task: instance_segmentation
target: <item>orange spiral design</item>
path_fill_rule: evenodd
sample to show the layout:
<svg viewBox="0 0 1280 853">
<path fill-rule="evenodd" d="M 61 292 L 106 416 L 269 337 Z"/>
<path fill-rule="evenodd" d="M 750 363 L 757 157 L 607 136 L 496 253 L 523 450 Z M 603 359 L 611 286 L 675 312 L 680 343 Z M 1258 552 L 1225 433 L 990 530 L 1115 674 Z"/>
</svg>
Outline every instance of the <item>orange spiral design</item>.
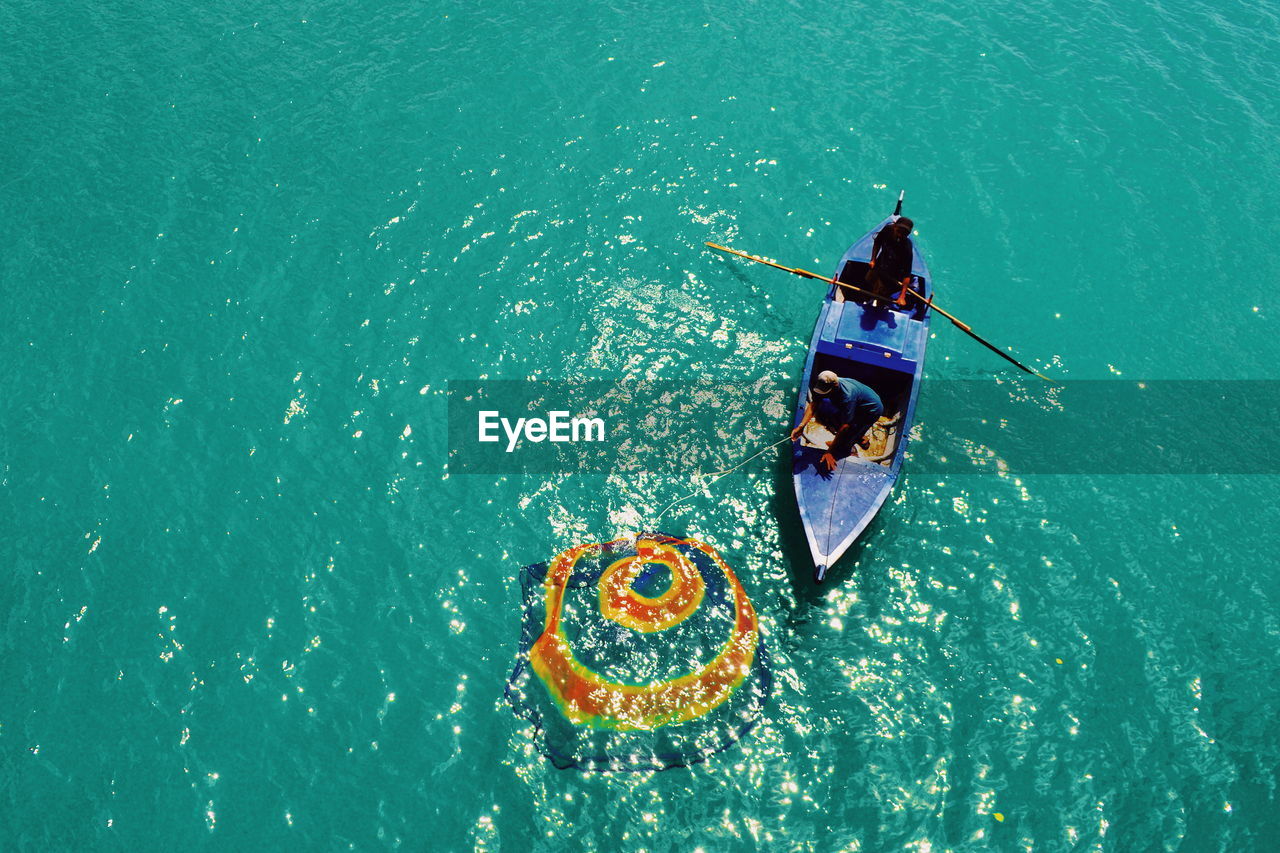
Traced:
<svg viewBox="0 0 1280 853">
<path fill-rule="evenodd" d="M 759 640 L 756 614 L 738 578 L 713 548 L 695 540 L 643 538 L 636 542 L 636 555 L 615 561 L 600 578 L 599 591 L 602 614 L 621 625 L 642 632 L 660 631 L 680 623 L 701 605 L 705 586 L 700 572 L 673 543 L 694 548 L 709 556 L 724 576 L 734 598 L 734 624 L 715 658 L 698 670 L 670 680 L 635 686 L 610 681 L 584 667 L 574 656 L 560 623 L 565 591 L 578 559 L 624 541 L 579 545 L 558 555 L 551 563 L 544 582 L 546 615 L 543 631 L 530 650 L 529 661 L 568 720 L 578 725 L 619 730 L 651 729 L 696 719 L 726 702 L 751 672 Z M 669 590 L 654 598 L 644 597 L 630 586 L 647 563 L 659 563 L 671 569 L 673 581 Z"/>
<path fill-rule="evenodd" d="M 599 591 L 601 612 L 608 618 L 629 628 L 647 633 L 666 629 L 684 620 L 701 604 L 706 586 L 699 572 L 677 549 L 651 540 L 638 540 L 636 555 L 623 558 L 610 565 L 601 577 Z M 650 598 L 642 595 L 631 587 L 646 565 L 657 563 L 671 570 L 673 580 L 668 590 L 656 597 Z"/>
</svg>

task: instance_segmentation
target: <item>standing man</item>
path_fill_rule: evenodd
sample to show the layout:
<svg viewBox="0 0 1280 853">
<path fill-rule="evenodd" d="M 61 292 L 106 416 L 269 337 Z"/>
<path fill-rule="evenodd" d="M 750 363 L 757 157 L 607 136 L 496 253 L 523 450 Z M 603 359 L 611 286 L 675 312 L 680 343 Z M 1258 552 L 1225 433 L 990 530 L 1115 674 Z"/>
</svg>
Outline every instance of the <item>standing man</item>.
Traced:
<svg viewBox="0 0 1280 853">
<path fill-rule="evenodd" d="M 913 228 L 913 221 L 906 217 L 899 217 L 879 232 L 874 239 L 866 281 L 869 290 L 887 301 L 893 300 L 901 288 L 909 285 L 913 263 L 914 247 L 909 235 Z"/>
<path fill-rule="evenodd" d="M 809 422 L 815 420 L 834 434 L 827 451 L 819 460 L 828 473 L 835 470 L 839 458 L 849 455 L 855 442 L 865 449 L 870 443 L 865 434 L 883 413 L 883 405 L 878 395 L 869 387 L 853 379 L 842 379 L 829 369 L 821 372 L 812 384 L 800 424 L 793 429 L 791 436 L 793 441 L 798 439 Z"/>
</svg>

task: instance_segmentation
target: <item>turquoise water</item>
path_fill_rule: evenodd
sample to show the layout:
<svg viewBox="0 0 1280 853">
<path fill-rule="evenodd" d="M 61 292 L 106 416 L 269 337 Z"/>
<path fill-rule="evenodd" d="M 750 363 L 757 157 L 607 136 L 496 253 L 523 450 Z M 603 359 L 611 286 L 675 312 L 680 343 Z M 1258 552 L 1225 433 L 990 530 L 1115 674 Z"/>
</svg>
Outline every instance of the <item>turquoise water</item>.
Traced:
<svg viewBox="0 0 1280 853">
<path fill-rule="evenodd" d="M 710 254 L 707 239 L 825 272 L 904 188 L 943 305 L 1044 371 L 1073 379 L 1273 379 L 1279 350 L 1274 303 L 1280 10 L 1272 4 L 889 4 L 451 5 L 227 4 L 203 11 L 153 3 L 6 5 L 0 79 L 0 264 L 6 332 L 0 345 L 5 565 L 0 631 L 0 847 L 7 849 L 241 849 L 962 850 L 1274 850 L 1280 842 L 1276 479 L 1262 476 L 941 476 L 907 468 L 891 503 L 827 588 L 813 590 L 784 461 L 763 459 L 666 516 L 662 526 L 716 546 L 748 587 L 774 660 L 776 689 L 755 731 L 697 768 L 620 776 L 554 770 L 501 698 L 520 632 L 518 569 L 570 546 L 632 531 L 689 488 L 687 471 L 613 476 L 449 476 L 444 395 L 449 379 L 797 380 L 817 308 L 814 284 Z M 927 361 L 931 379 L 1002 373 L 997 359 L 940 322 Z M 1187 439 L 1210 453 L 1248 454 L 1225 412 L 1188 411 Z M 737 423 L 708 408 L 705 430 L 729 464 L 744 455 Z M 922 447 L 948 420 L 924 398 L 919 411 Z M 1118 417 L 1099 412 L 1100 442 Z"/>
</svg>

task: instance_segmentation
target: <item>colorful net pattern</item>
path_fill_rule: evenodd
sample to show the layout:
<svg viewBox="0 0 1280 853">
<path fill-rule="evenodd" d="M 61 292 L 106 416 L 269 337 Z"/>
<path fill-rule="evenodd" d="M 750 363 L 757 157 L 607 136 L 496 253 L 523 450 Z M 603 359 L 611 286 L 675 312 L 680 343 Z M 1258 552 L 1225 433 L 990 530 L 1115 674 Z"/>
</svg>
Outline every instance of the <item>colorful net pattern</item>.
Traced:
<svg viewBox="0 0 1280 853">
<path fill-rule="evenodd" d="M 525 607 L 521 649 L 506 693 L 517 713 L 538 726 L 540 746 L 556 766 L 603 770 L 645 770 L 689 765 L 731 745 L 757 721 L 772 683 L 754 609 L 741 583 L 715 550 L 701 541 L 645 533 L 640 537 L 574 546 L 548 562 L 527 567 L 520 573 Z"/>
</svg>

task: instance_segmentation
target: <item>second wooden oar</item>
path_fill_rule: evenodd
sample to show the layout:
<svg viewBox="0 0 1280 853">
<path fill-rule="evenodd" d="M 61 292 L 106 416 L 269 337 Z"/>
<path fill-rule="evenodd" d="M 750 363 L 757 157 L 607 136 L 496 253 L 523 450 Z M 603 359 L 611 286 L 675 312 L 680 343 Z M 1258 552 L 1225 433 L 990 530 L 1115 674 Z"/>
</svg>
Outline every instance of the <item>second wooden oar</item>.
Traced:
<svg viewBox="0 0 1280 853">
<path fill-rule="evenodd" d="M 973 331 L 971 327 L 947 311 L 936 305 L 931 298 L 927 300 L 914 291 L 909 289 L 905 291 L 926 304 L 926 309 L 932 309 L 946 318 L 956 327 L 982 345 L 1022 370 L 1050 382 L 1056 381 L 1023 364 Z M 820 280 L 878 299 L 885 298 L 866 290 L 836 279 L 798 268 L 789 267 L 711 242 L 705 242 L 707 246 L 751 261 L 773 267 L 802 277 Z"/>
<path fill-rule="evenodd" d="M 956 327 L 982 345 L 1024 371 L 1032 374 L 1046 381 L 1057 384 L 1055 380 L 1023 364 L 985 339 L 973 332 L 971 327 L 950 313 L 936 305 L 932 299 L 926 300 L 914 291 L 908 290 L 907 292 L 918 300 L 926 303 L 928 307 L 945 317 Z"/>
</svg>

